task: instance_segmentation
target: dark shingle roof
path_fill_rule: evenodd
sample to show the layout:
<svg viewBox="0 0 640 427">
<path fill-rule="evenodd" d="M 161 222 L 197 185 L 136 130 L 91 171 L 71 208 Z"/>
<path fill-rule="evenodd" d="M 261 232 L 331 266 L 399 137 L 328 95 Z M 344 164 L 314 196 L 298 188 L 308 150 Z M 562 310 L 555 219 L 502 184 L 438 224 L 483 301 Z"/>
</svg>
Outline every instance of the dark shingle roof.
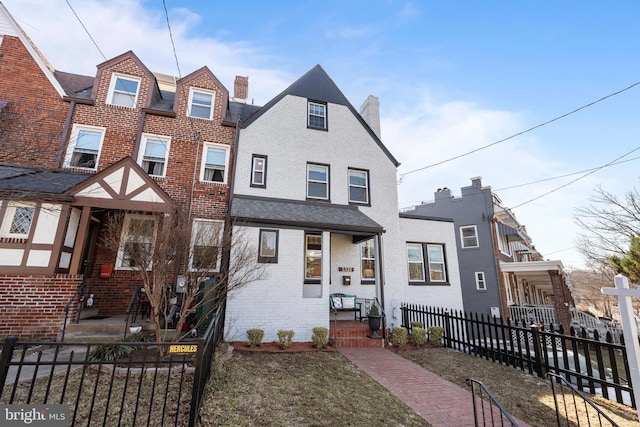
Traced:
<svg viewBox="0 0 640 427">
<path fill-rule="evenodd" d="M 68 96 L 90 99 L 91 97 L 91 90 L 94 83 L 94 77 L 64 72 L 56 70 L 54 74 L 55 77 L 64 89 Z"/>
<path fill-rule="evenodd" d="M 94 174 L 33 168 L 10 165 L 0 165 L 0 191 L 13 191 L 33 193 L 55 194 L 61 194 Z"/>
<path fill-rule="evenodd" d="M 363 213 L 355 206 L 276 199 L 268 199 L 236 195 L 232 201 L 231 214 L 237 221 L 306 228 L 310 228 L 351 233 L 379 233 L 384 231 L 383 227 Z"/>
</svg>

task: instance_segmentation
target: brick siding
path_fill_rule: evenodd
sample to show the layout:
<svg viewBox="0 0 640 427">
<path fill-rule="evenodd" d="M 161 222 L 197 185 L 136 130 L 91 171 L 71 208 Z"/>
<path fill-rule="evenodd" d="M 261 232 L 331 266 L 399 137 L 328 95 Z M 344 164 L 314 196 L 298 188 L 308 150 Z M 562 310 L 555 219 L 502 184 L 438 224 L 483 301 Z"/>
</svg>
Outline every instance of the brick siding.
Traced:
<svg viewBox="0 0 640 427">
<path fill-rule="evenodd" d="M 60 335 L 64 321 L 64 308 L 82 282 L 82 275 L 66 275 L 60 274 L 52 276 L 12 276 L 4 275 L 0 276 L 0 301 L 3 301 L 3 307 L 0 311 L 0 337 L 17 336 L 23 339 L 47 339 L 56 340 Z M 69 313 L 71 320 L 75 314 L 75 306 Z"/>
</svg>

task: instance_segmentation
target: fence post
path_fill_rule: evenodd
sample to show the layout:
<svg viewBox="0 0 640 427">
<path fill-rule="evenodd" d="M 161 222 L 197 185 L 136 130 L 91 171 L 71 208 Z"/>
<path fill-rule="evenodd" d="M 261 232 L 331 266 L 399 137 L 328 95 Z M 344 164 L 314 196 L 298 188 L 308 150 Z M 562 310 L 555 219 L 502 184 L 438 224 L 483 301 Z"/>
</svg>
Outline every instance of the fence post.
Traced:
<svg viewBox="0 0 640 427">
<path fill-rule="evenodd" d="M 15 347 L 18 337 L 14 336 L 9 337 L 5 338 L 0 357 L 0 395 L 5 384 L 8 373 L 10 363 Z"/>
<path fill-rule="evenodd" d="M 541 338 L 539 330 L 541 326 L 533 324 L 530 327 L 532 334 L 533 345 L 535 361 L 535 371 L 537 376 L 541 378 L 545 378 L 544 357 L 542 351 Z"/>
<path fill-rule="evenodd" d="M 408 316 L 408 308 L 407 306 L 403 304 L 401 307 L 402 315 L 402 324 L 399 326 L 407 327 L 407 329 L 409 325 Z"/>
<path fill-rule="evenodd" d="M 447 348 L 451 348 L 451 327 L 450 323 L 451 321 L 450 314 L 448 310 L 445 310 L 445 323 L 446 337 L 445 341 L 446 345 Z"/>
<path fill-rule="evenodd" d="M 195 426 L 197 421 L 203 392 L 201 387 L 204 380 L 205 373 L 204 372 L 204 354 L 207 343 L 203 336 L 198 339 L 198 348 L 197 348 L 195 368 L 193 380 L 192 394 L 189 418 L 189 427 Z"/>
</svg>

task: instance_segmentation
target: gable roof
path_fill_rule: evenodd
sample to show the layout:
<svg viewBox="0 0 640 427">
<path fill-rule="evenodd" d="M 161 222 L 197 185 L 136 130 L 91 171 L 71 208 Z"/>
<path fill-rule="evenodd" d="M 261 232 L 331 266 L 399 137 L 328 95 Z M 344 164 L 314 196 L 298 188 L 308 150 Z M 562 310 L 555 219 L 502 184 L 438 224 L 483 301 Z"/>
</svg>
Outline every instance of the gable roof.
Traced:
<svg viewBox="0 0 640 427">
<path fill-rule="evenodd" d="M 165 212 L 170 210 L 173 204 L 173 200 L 131 157 L 127 156 L 66 191 L 66 193 L 73 196 L 74 205 L 102 207 L 108 209 L 137 210 L 155 212 Z"/>
<path fill-rule="evenodd" d="M 54 74 L 54 69 L 16 21 L 4 5 L 0 1 L 0 41 L 3 35 L 7 35 L 19 38 L 34 60 L 38 65 L 55 90 L 56 90 L 61 97 L 66 95 L 65 90 L 55 77 Z"/>
<path fill-rule="evenodd" d="M 306 98 L 317 101 L 321 101 L 346 106 L 353 114 L 373 139 L 397 168 L 400 164 L 385 146 L 379 138 L 344 95 L 322 67 L 318 64 L 306 73 L 282 92 L 271 100 L 255 113 L 242 122 L 242 127 L 247 127 L 272 107 L 288 95 Z"/>
</svg>

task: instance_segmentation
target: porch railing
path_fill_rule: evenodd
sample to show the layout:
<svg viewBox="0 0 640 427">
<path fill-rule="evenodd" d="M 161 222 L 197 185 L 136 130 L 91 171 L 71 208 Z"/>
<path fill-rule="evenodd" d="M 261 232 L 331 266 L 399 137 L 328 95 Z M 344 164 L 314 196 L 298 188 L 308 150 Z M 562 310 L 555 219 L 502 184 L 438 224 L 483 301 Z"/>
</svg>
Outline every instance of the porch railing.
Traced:
<svg viewBox="0 0 640 427">
<path fill-rule="evenodd" d="M 572 308 L 572 326 L 576 329 L 584 329 L 595 339 L 606 338 L 608 342 L 612 342 L 618 344 L 622 341 L 620 339 L 623 334 L 622 328 L 610 323 L 605 322 L 585 312 Z M 596 338 L 595 333 L 597 333 L 597 338 Z"/>
<path fill-rule="evenodd" d="M 83 294 L 86 286 L 85 284 L 81 284 L 76 290 L 74 294 L 70 299 L 65 306 L 64 311 L 64 319 L 63 326 L 61 334 L 61 341 L 64 341 L 64 338 L 70 309 L 73 303 L 80 298 Z M 78 323 L 80 316 L 81 306 L 78 306 L 75 322 Z"/>
<path fill-rule="evenodd" d="M 558 326 L 555 308 L 549 305 L 513 305 L 509 307 L 509 317 L 513 320 L 519 322 L 524 322 L 528 324 L 541 324 Z"/>
</svg>

